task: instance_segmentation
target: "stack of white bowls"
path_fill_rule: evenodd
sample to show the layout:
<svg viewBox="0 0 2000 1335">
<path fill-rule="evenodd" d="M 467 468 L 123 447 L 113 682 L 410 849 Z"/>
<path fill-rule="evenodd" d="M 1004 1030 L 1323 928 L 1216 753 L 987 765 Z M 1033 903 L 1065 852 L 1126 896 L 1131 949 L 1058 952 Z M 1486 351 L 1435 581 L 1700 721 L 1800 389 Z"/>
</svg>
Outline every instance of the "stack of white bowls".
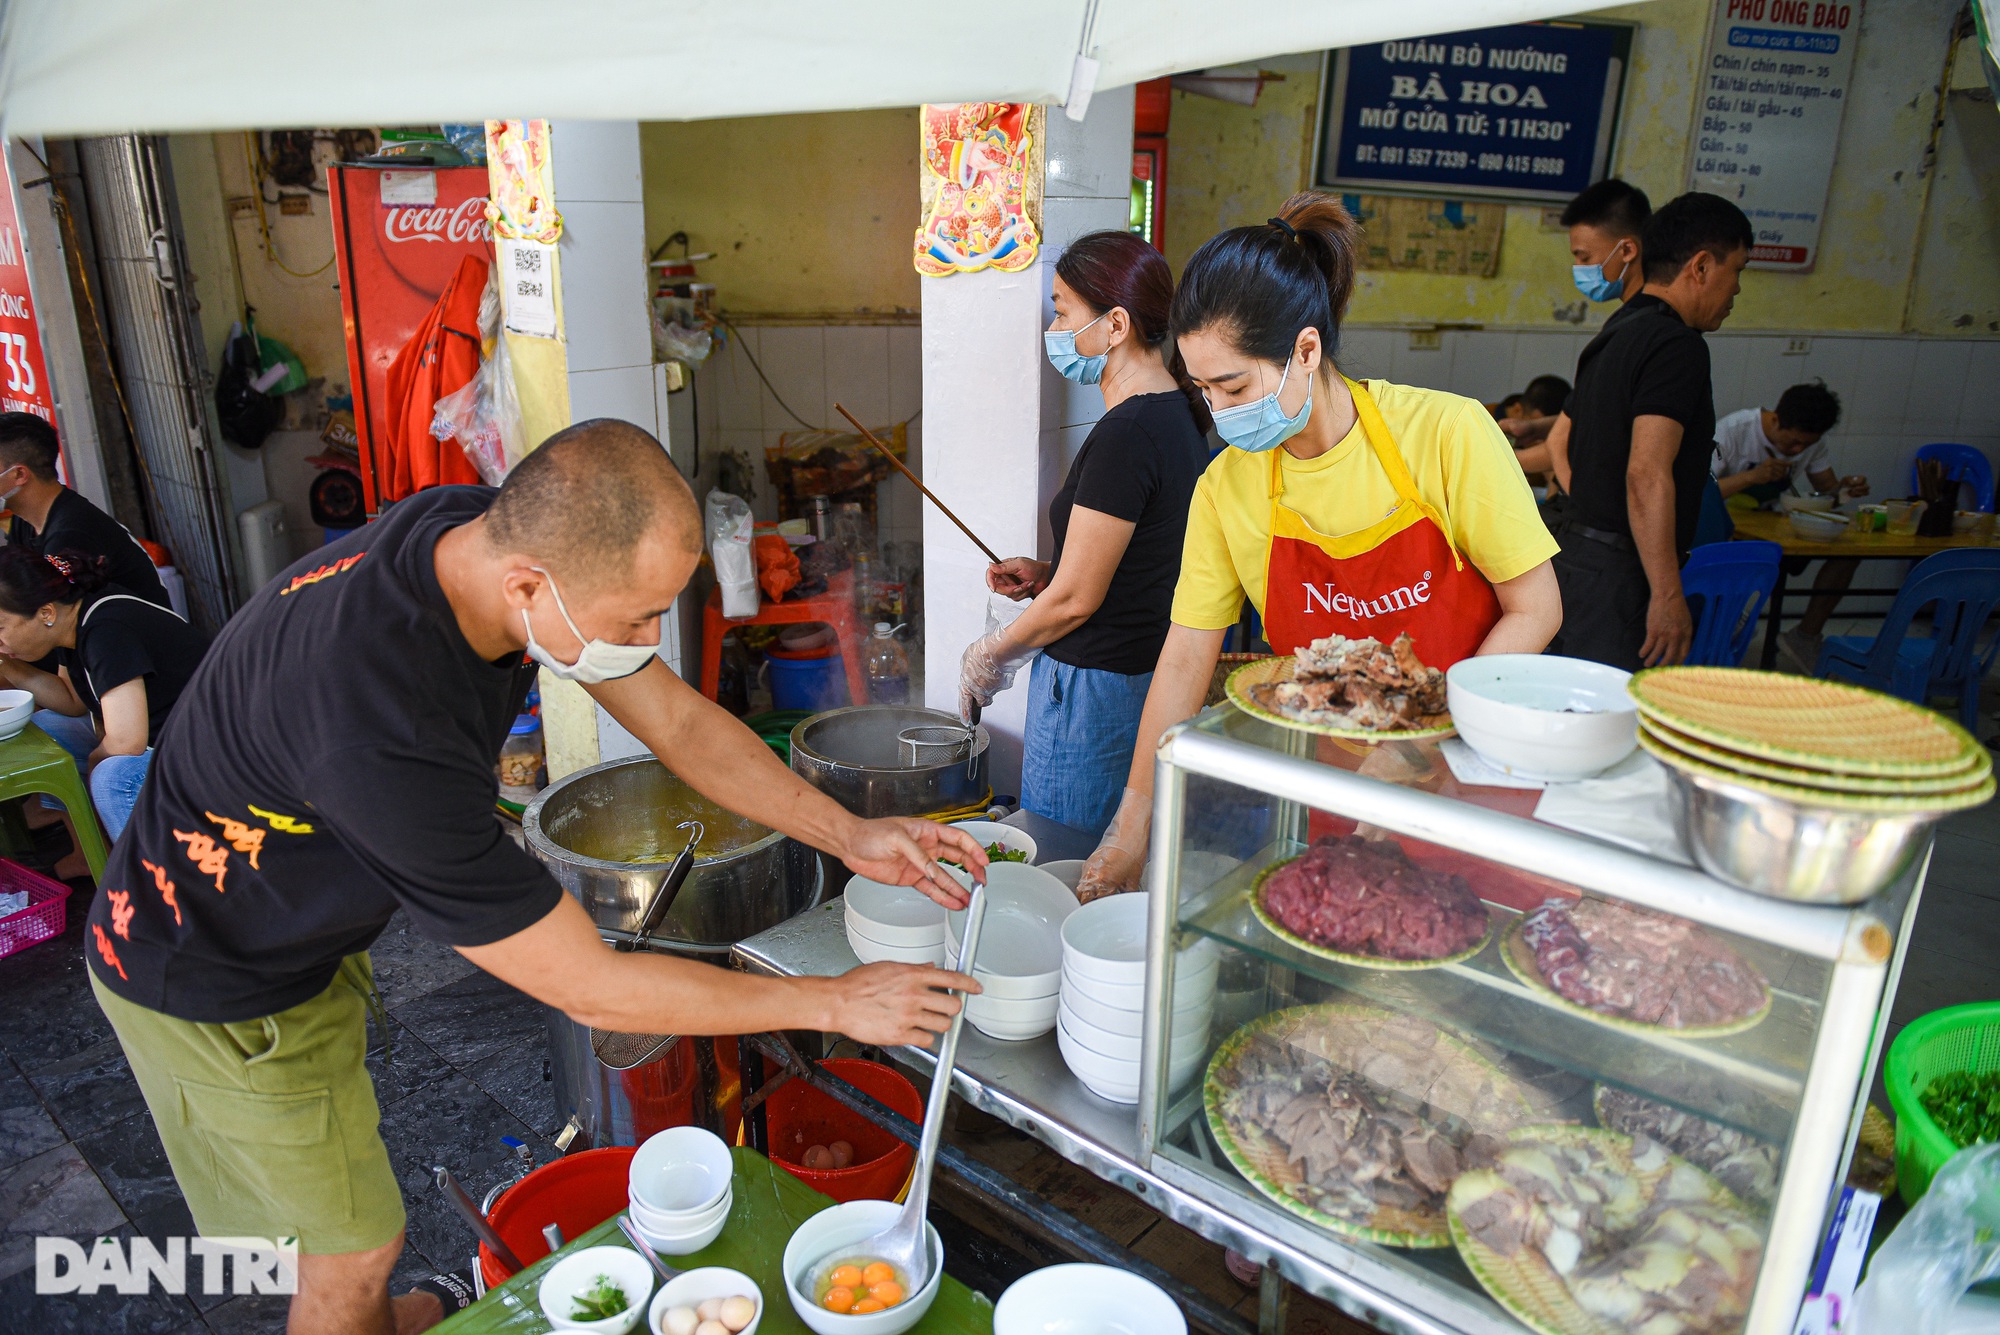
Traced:
<svg viewBox="0 0 2000 1335">
<path fill-rule="evenodd" d="M 946 962 L 946 909 L 914 888 L 890 885 L 858 875 L 849 880 L 843 896 L 847 940 L 862 964 L 885 961 L 940 966 Z"/>
<path fill-rule="evenodd" d="M 1062 956 L 1063 923 L 1079 909 L 1075 895 L 1056 878 L 1031 864 L 994 862 L 987 867 L 985 916 L 971 973 L 984 991 L 967 1002 L 966 1021 L 990 1038 L 1015 1041 L 1039 1038 L 1056 1026 Z M 949 959 L 957 959 L 965 914 L 960 910 L 947 915 L 947 950 Z"/>
<path fill-rule="evenodd" d="M 1148 897 L 1142 893 L 1108 895 L 1078 909 L 1064 924 L 1057 1033 L 1060 1049 L 1069 1068 L 1089 1090 L 1110 1102 L 1138 1102 L 1141 1038 L 1144 1021 Z M 1180 951 L 1176 960 L 1168 1034 L 1169 1086 L 1180 1086 L 1198 1069 L 1206 1052 L 1220 966 L 1220 953 L 1212 942 L 1204 941 Z"/>
<path fill-rule="evenodd" d="M 729 1149 L 719 1137 L 696 1126 L 672 1127 L 649 1138 L 634 1155 L 630 1165 L 628 1189 L 629 1216 L 639 1232 L 658 1253 L 681 1256 L 698 1250 L 717 1239 L 726 1223 L 733 1203 L 733 1164 Z"/>
</svg>

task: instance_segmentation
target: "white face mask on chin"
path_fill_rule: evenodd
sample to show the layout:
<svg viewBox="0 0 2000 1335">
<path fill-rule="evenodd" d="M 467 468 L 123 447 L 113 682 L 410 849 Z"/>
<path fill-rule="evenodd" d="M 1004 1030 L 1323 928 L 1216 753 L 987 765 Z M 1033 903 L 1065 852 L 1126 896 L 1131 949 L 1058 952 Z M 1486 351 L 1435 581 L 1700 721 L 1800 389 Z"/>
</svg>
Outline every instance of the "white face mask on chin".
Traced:
<svg viewBox="0 0 2000 1335">
<path fill-rule="evenodd" d="M 583 684 L 593 684 L 623 678 L 642 670 L 657 655 L 658 645 L 620 645 L 597 639 L 587 639 L 570 616 L 552 576 L 544 568 L 532 567 L 547 578 L 561 617 L 583 648 L 575 663 L 566 664 L 557 659 L 536 639 L 528 609 L 521 609 L 527 636 L 527 653 L 535 661 L 559 678 Z"/>
</svg>

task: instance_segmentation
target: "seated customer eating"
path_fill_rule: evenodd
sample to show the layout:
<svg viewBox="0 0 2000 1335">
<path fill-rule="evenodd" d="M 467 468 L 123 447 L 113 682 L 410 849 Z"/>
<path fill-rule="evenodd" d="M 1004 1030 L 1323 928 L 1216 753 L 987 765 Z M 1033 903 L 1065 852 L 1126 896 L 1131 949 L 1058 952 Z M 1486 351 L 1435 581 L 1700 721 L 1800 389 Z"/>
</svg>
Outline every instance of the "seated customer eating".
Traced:
<svg viewBox="0 0 2000 1335">
<path fill-rule="evenodd" d="M 0 549 L 0 681 L 34 695 L 40 722 L 48 713 L 68 719 L 90 719 L 92 745 L 76 739 L 80 729 L 45 729 L 73 755 L 85 776 L 106 837 L 115 840 L 126 824 L 152 761 L 152 748 L 169 713 L 207 649 L 207 636 L 171 611 L 104 581 L 105 559 L 73 551 L 40 556 L 18 545 Z M 52 659 L 54 673 L 34 665 Z"/>
</svg>

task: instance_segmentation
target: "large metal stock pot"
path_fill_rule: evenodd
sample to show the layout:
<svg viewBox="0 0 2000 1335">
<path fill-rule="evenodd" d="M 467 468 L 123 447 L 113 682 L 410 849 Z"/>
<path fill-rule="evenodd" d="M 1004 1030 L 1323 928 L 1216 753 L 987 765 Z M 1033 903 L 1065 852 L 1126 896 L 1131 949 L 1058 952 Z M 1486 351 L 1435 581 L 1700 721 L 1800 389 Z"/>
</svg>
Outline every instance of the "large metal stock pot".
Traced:
<svg viewBox="0 0 2000 1335">
<path fill-rule="evenodd" d="M 824 883 L 814 851 L 772 829 L 721 810 L 649 755 L 603 763 L 571 774 L 541 793 L 523 814 L 527 847 L 583 906 L 607 939 L 632 937 L 687 835 L 674 827 L 693 817 L 708 829 L 688 879 L 652 940 L 657 950 L 724 954 L 733 943 L 783 922 L 819 901 Z"/>
<path fill-rule="evenodd" d="M 791 733 L 791 768 L 814 786 L 860 817 L 913 816 L 961 810 L 988 798 L 989 737 L 982 727 L 967 730 L 955 715 L 914 706 L 867 705 L 836 709 L 815 715 L 799 723 Z M 911 743 L 906 734 L 945 739 Z"/>
</svg>

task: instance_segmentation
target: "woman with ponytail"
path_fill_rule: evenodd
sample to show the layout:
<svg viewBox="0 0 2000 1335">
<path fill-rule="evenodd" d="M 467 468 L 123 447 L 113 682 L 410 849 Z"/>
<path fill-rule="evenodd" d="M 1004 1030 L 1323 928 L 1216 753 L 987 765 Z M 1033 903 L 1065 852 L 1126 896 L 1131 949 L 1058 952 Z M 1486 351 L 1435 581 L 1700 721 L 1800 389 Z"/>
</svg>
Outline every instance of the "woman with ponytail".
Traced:
<svg viewBox="0 0 2000 1335">
<path fill-rule="evenodd" d="M 1091 831 L 1103 828 L 1117 806 L 1152 673 L 1167 631 L 1191 495 L 1207 459 L 1208 410 L 1167 339 L 1173 280 L 1165 260 L 1149 244 L 1126 232 L 1102 231 L 1080 237 L 1058 259 L 1053 284 L 1056 315 L 1044 339 L 1054 369 L 1075 383 L 1098 386 L 1106 409 L 1085 440 L 1047 513 L 1055 544 L 1051 562 L 1016 556 L 988 567 L 988 587 L 1010 599 L 1035 599 L 1017 619 L 971 643 L 961 660 L 961 711 L 969 721 L 1034 657 L 1024 743 L 1021 805 L 1052 820 Z"/>
<path fill-rule="evenodd" d="M 37 723 L 73 755 L 84 773 L 106 838 L 114 841 L 127 822 L 150 765 L 153 744 L 168 713 L 199 664 L 208 644 L 205 636 L 172 611 L 104 581 L 105 558 L 69 551 L 40 556 L 20 544 L 0 548 L 0 681 L 35 696 Z M 57 668 L 52 674 L 35 665 L 47 659 Z"/>
<path fill-rule="evenodd" d="M 1260 611 L 1271 648 L 1285 655 L 1330 634 L 1390 641 L 1408 632 L 1423 663 L 1441 670 L 1472 654 L 1541 652 L 1561 624 L 1561 603 L 1550 561 L 1557 550 L 1506 439 L 1480 403 L 1443 392 L 1344 377 L 1335 364 L 1340 323 L 1353 287 L 1359 229 L 1334 195 L 1296 194 L 1270 221 L 1213 236 L 1190 260 L 1174 296 L 1170 324 L 1190 377 L 1205 394 L 1226 447 L 1208 467 L 1195 493 L 1171 618 L 1118 813 L 1083 873 L 1083 898 L 1136 887 L 1146 851 L 1155 748 L 1166 728 L 1192 715 L 1205 698 L 1226 628 L 1236 623 L 1245 597 Z"/>
</svg>

